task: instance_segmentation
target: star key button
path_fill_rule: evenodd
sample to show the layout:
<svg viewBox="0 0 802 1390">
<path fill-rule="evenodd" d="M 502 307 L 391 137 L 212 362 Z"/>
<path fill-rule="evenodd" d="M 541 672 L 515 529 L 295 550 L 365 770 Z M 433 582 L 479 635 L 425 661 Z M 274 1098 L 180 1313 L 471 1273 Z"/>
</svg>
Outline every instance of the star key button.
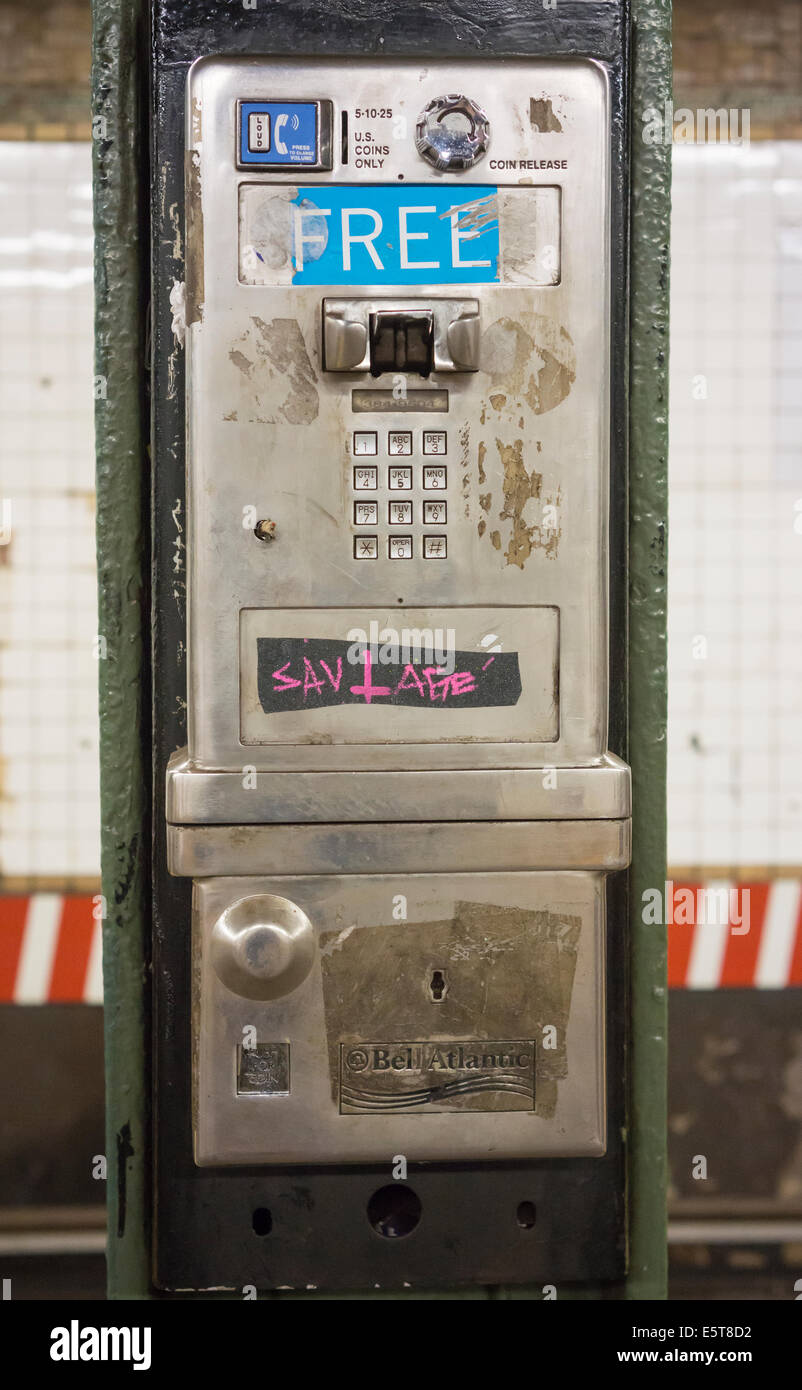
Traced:
<svg viewBox="0 0 802 1390">
<path fill-rule="evenodd" d="M 366 536 L 357 535 L 354 539 L 354 557 L 359 560 L 374 559 L 378 558 L 378 537 L 374 535 Z"/>
</svg>

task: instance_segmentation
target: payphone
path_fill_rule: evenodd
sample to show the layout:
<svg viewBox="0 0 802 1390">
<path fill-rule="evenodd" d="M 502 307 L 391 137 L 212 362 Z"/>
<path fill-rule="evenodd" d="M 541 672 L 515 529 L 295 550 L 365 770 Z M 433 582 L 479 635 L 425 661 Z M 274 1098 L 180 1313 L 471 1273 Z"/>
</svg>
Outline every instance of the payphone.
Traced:
<svg viewBox="0 0 802 1390">
<path fill-rule="evenodd" d="M 193 880 L 193 1152 L 197 1166 L 340 1164 L 487 1161 L 602 1154 L 605 1149 L 605 876 L 629 863 L 629 768 L 607 751 L 610 377 L 610 107 L 607 71 L 594 61 L 306 60 L 209 57 L 193 65 L 187 88 L 187 287 L 188 745 L 170 761 L 167 802 L 169 870 Z"/>
</svg>

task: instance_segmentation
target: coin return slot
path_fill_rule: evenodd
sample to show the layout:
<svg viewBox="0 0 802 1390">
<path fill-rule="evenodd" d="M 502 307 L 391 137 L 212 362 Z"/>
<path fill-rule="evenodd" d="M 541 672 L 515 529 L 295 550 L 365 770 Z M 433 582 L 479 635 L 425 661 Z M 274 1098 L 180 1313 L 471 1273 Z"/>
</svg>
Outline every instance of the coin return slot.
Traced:
<svg viewBox="0 0 802 1390">
<path fill-rule="evenodd" d="M 378 376 L 385 372 L 404 373 L 411 372 L 425 377 L 431 373 L 433 366 L 434 328 L 432 312 L 418 312 L 394 313 L 378 312 L 370 315 L 370 371 L 373 376 Z"/>
</svg>

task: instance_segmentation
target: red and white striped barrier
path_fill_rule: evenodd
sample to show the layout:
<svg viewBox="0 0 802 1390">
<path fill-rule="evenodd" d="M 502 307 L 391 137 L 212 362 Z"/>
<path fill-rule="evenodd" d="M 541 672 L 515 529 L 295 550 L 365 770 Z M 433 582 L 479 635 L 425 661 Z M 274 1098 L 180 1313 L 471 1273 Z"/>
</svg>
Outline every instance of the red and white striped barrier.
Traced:
<svg viewBox="0 0 802 1390">
<path fill-rule="evenodd" d="M 733 988 L 779 989 L 791 986 L 802 986 L 802 880 L 780 878 L 766 882 L 739 883 L 722 880 L 690 883 L 675 881 L 667 893 L 668 987 L 696 989 Z"/>
<path fill-rule="evenodd" d="M 751 883 L 722 881 L 672 882 L 665 894 L 664 912 L 668 934 L 668 986 L 692 989 L 735 988 L 778 989 L 802 985 L 802 879 L 778 879 Z M 28 896 L 0 896 L 0 1003 L 102 1003 L 100 897 L 41 893 Z"/>
<path fill-rule="evenodd" d="M 101 1004 L 103 999 L 102 980 L 100 897 L 38 893 L 28 896 L 0 896 L 0 1002 L 21 1004 L 74 1003 Z"/>
</svg>

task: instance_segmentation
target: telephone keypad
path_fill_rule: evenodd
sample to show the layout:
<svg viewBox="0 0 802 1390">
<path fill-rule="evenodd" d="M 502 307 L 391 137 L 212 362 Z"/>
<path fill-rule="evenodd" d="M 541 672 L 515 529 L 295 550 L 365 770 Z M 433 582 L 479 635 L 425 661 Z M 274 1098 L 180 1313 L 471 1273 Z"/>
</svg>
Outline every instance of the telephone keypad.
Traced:
<svg viewBox="0 0 802 1390">
<path fill-rule="evenodd" d="M 424 560 L 447 559 L 447 502 L 445 497 L 431 498 L 420 494 L 435 491 L 445 494 L 447 490 L 447 469 L 444 464 L 423 462 L 432 455 L 445 455 L 447 451 L 447 431 L 426 429 L 421 431 L 389 431 L 381 437 L 378 431 L 355 430 L 352 437 L 353 471 L 353 488 L 356 493 L 383 492 L 391 494 L 386 501 L 358 498 L 353 501 L 353 526 L 375 528 L 384 517 L 388 528 L 418 525 L 438 528 L 438 534 L 423 533 L 416 553 L 414 535 L 399 535 L 389 528 L 386 534 L 386 555 L 390 560 L 414 558 L 415 554 Z M 359 559 L 377 559 L 384 545 L 382 537 L 376 534 L 364 535 L 358 532 L 354 535 L 354 558 Z M 382 465 L 378 455 L 386 451 L 387 458 L 410 457 L 411 463 Z M 355 461 L 365 456 L 378 456 L 375 464 Z M 413 494 L 402 499 L 392 495 L 400 492 Z"/>
</svg>

